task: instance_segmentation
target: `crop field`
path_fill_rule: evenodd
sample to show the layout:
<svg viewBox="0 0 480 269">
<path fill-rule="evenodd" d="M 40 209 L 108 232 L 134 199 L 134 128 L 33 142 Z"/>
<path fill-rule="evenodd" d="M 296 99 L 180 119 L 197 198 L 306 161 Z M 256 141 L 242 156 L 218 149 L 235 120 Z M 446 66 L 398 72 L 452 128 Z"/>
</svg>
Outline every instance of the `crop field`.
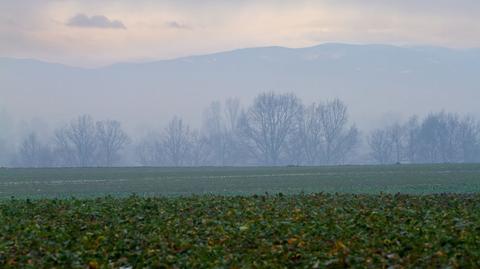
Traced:
<svg viewBox="0 0 480 269">
<path fill-rule="evenodd" d="M 130 196 L 133 192 L 139 196 L 181 196 L 210 194 L 221 195 L 246 195 L 270 193 L 292 194 L 325 192 L 330 193 L 361 193 L 368 194 L 391 193 L 420 194 L 443 193 L 473 193 L 480 192 L 480 165 L 475 164 L 447 165 L 403 165 L 381 166 L 344 166 L 322 167 L 296 167 L 204 168 L 80 168 L 42 169 L 0 169 L 0 199 L 14 196 L 18 198 L 37 198 L 100 197 L 108 195 L 119 197 Z"/>
<path fill-rule="evenodd" d="M 0 268 L 213 268 L 288 268 L 295 267 L 312 268 L 343 268 L 347 267 L 370 268 L 480 268 L 480 195 L 427 195 L 421 196 L 393 195 L 311 194 L 307 195 L 243 196 L 197 196 L 178 198 L 145 198 L 134 196 L 127 198 L 64 199 L 22 200 L 10 200 L 0 203 Z"/>
<path fill-rule="evenodd" d="M 293 268 L 480 268 L 480 165 L 396 165 L 389 166 L 291 167 L 262 168 L 136 168 L 42 169 L 0 169 L 0 268 Z"/>
</svg>

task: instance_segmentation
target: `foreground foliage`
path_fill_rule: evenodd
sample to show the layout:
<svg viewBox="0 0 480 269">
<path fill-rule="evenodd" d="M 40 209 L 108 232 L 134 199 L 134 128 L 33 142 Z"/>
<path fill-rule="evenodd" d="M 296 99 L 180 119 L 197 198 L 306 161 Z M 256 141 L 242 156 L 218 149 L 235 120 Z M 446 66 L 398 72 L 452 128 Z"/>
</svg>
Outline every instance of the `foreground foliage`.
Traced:
<svg viewBox="0 0 480 269">
<path fill-rule="evenodd" d="M 8 200 L 0 203 L 0 267 L 45 268 L 115 268 L 170 267 L 193 268 L 216 267 L 226 268 L 247 267 L 270 268 L 274 267 L 341 268 L 345 267 L 376 268 L 393 266 L 404 267 L 449 267 L 480 268 L 480 195 L 438 195 L 422 196 L 396 195 L 354 195 L 312 194 L 288 196 L 281 195 L 240 197 L 204 196 L 177 198 L 143 198 L 139 197 L 55 200 Z"/>
</svg>

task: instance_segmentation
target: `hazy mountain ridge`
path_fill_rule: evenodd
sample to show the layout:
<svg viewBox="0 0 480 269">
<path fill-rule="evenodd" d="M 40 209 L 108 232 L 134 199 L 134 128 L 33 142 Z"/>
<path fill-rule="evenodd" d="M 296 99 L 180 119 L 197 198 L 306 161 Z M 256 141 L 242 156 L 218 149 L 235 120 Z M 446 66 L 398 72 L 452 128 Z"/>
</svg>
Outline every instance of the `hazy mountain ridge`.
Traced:
<svg viewBox="0 0 480 269">
<path fill-rule="evenodd" d="M 10 113 L 25 118 L 33 116 L 58 118 L 62 119 L 83 113 L 87 113 L 141 124 L 154 120 L 160 124 L 174 114 L 179 114 L 192 121 L 199 121 L 202 110 L 209 102 L 235 96 L 248 100 L 261 91 L 295 92 L 306 101 L 310 102 L 339 96 L 350 106 L 353 119 L 361 125 L 374 125 L 386 111 L 394 114 L 421 113 L 442 109 L 480 115 L 480 109 L 476 104 L 480 96 L 480 49 L 459 50 L 435 47 L 400 47 L 385 45 L 353 45 L 332 43 L 306 48 L 294 49 L 279 47 L 250 48 L 204 55 L 143 63 L 125 63 L 92 69 L 73 67 L 34 60 L 0 58 L 0 100 Z"/>
</svg>

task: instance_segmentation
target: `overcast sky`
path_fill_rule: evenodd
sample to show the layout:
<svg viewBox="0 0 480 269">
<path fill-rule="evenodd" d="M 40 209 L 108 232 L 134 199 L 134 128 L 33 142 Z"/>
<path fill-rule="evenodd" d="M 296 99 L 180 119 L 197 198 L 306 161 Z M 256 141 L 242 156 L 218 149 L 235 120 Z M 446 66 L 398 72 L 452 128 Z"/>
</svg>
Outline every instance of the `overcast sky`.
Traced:
<svg viewBox="0 0 480 269">
<path fill-rule="evenodd" d="M 96 66 L 125 61 L 144 61 L 169 58 L 248 47 L 278 45 L 292 47 L 303 47 L 326 42 L 379 43 L 406 45 L 434 45 L 450 47 L 480 47 L 480 0 L 397 0 L 393 1 L 377 0 L 315 0 L 200 0 L 117 0 L 0 0 L 0 57 L 33 58 L 79 66 Z"/>
</svg>

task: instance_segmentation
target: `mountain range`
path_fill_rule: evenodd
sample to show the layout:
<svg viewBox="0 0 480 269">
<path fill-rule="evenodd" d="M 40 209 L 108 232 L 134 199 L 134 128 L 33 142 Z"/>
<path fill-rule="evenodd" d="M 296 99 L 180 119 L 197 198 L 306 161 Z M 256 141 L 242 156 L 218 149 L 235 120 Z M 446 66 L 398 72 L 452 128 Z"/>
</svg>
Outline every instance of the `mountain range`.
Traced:
<svg viewBox="0 0 480 269">
<path fill-rule="evenodd" d="M 29 59 L 0 58 L 0 103 L 10 114 L 20 119 L 39 118 L 61 122 L 79 114 L 88 113 L 98 118 L 112 118 L 124 121 L 130 128 L 139 130 L 147 126 L 160 126 L 174 115 L 182 116 L 195 125 L 200 122 L 203 109 L 212 101 L 225 99 L 229 97 L 239 97 L 244 104 L 248 104 L 256 94 L 265 91 L 294 92 L 307 103 L 316 102 L 339 97 L 349 106 L 351 119 L 364 128 L 369 128 L 414 114 L 424 115 L 430 112 L 444 109 L 449 111 L 480 116 L 480 49 L 452 49 L 436 47 L 405 47 L 386 45 L 359 45 L 330 43 L 306 48 L 265 47 L 241 49 L 227 52 L 142 63 L 121 63 L 98 68 L 81 68 Z"/>
</svg>

